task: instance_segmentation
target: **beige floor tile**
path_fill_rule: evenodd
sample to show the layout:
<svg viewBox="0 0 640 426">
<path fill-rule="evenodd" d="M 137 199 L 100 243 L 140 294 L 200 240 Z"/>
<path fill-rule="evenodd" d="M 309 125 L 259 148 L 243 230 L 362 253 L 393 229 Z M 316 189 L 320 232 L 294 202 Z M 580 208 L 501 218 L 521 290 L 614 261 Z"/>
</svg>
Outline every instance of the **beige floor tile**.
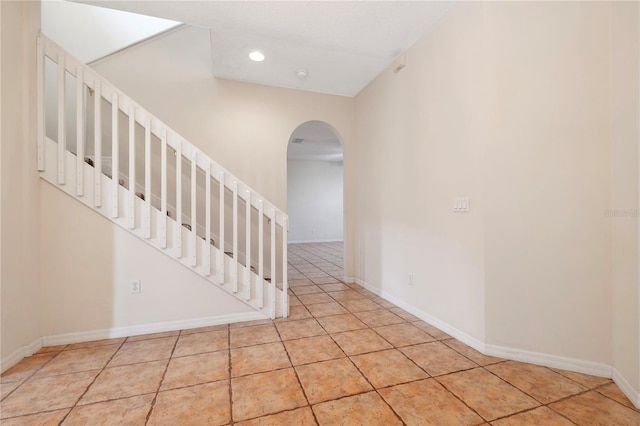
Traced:
<svg viewBox="0 0 640 426">
<path fill-rule="evenodd" d="M 534 425 L 571 426 L 575 424 L 573 423 L 547 407 L 539 407 L 533 410 L 518 414 L 492 422 L 492 426 L 511 426 Z"/>
<path fill-rule="evenodd" d="M 324 330 L 315 319 L 311 318 L 312 319 L 307 319 L 283 322 L 275 323 L 282 340 L 290 340 L 326 334 Z"/>
<path fill-rule="evenodd" d="M 352 299 L 340 301 L 340 304 L 352 313 L 368 311 L 372 311 L 381 309 L 381 306 L 367 298 L 363 298 L 359 299 Z"/>
<path fill-rule="evenodd" d="M 486 420 L 490 421 L 539 406 L 539 403 L 516 388 L 482 368 L 460 372 L 436 378 L 437 380 L 464 402 L 468 406 L 477 412 Z"/>
<path fill-rule="evenodd" d="M 438 340 L 451 339 L 452 337 L 446 333 L 435 327 L 429 324 L 422 321 L 418 321 L 416 322 L 412 322 L 412 326 L 413 325 L 419 328 L 424 331 Z"/>
<path fill-rule="evenodd" d="M 228 331 L 210 331 L 212 332 L 207 332 L 182 335 L 179 338 L 173 353 L 173 357 L 187 356 L 192 355 L 209 352 L 213 352 L 228 349 L 229 345 L 228 335 L 229 337 Z"/>
<path fill-rule="evenodd" d="M 358 300 L 367 299 L 363 295 L 352 289 L 348 289 L 350 290 L 334 291 L 328 293 L 332 298 L 340 302 L 350 300 Z"/>
<path fill-rule="evenodd" d="M 250 419 L 300 407 L 308 404 L 293 369 L 284 369 L 270 372 L 240 377 L 232 379 L 233 411 L 233 418 L 234 422 Z"/>
<path fill-rule="evenodd" d="M 301 278 L 291 279 L 288 280 L 288 282 L 289 288 L 300 287 L 315 285 L 311 280 L 303 276 Z"/>
<path fill-rule="evenodd" d="M 339 280 L 337 279 L 333 276 L 326 274 L 324 276 L 320 277 L 312 277 L 311 280 L 317 285 L 326 284 L 330 284 L 339 283 Z"/>
<path fill-rule="evenodd" d="M 338 400 L 330 401 L 313 406 L 313 410 L 321 426 L 326 425 L 342 425 L 346 426 L 357 425 L 402 425 L 402 423 L 388 406 L 377 393 L 373 392 L 352 396 Z"/>
<path fill-rule="evenodd" d="M 153 361 L 167 359 L 171 356 L 177 337 L 162 338 L 128 343 L 124 343 L 120 349 L 108 364 L 108 367 L 112 367 L 137 363 Z"/>
<path fill-rule="evenodd" d="M 325 278 L 329 278 L 330 276 L 324 272 L 320 270 L 317 272 L 311 272 L 305 273 L 306 276 L 312 280 Z"/>
<path fill-rule="evenodd" d="M 159 392 L 147 425 L 225 425 L 231 421 L 231 411 L 229 399 L 229 380 Z"/>
<path fill-rule="evenodd" d="M 107 425 L 111 426 L 120 425 L 124 426 L 131 425 L 144 425 L 155 395 L 153 394 L 138 396 L 97 403 L 73 408 L 63 424 L 64 426 Z"/>
<path fill-rule="evenodd" d="M 398 307 L 388 307 L 389 311 L 397 315 L 407 321 L 412 322 L 419 321 L 421 320 L 417 317 L 413 315 Z"/>
<path fill-rule="evenodd" d="M 178 336 L 180 333 L 180 331 L 170 331 L 166 332 L 163 332 L 147 334 L 129 337 L 126 340 L 126 342 L 133 342 L 152 339 L 170 337 Z"/>
<path fill-rule="evenodd" d="M 454 339 L 449 339 L 447 340 L 443 340 L 442 342 L 479 365 L 484 366 L 504 361 L 504 359 L 499 358 L 485 355 L 477 351 L 469 346 L 458 340 Z"/>
<path fill-rule="evenodd" d="M 294 366 L 299 365 L 322 361 L 344 357 L 345 355 L 329 336 L 324 335 L 294 340 L 285 341 L 284 344 Z"/>
<path fill-rule="evenodd" d="M 545 404 L 588 390 L 586 388 L 563 376 L 545 367 L 511 361 L 487 366 L 486 368 L 501 378 L 542 403 Z"/>
<path fill-rule="evenodd" d="M 398 307 L 394 304 L 386 300 L 379 296 L 377 296 L 370 298 L 370 299 L 378 304 L 382 307 L 388 309 L 393 309 Z"/>
<path fill-rule="evenodd" d="M 274 426 L 281 425 L 292 426 L 297 425 L 302 426 L 313 425 L 317 425 L 310 407 L 304 407 L 276 414 L 261 417 L 251 420 L 235 423 L 238 426 Z"/>
<path fill-rule="evenodd" d="M 183 357 L 173 358 L 170 361 L 162 383 L 161 390 L 166 390 L 226 379 L 229 379 L 229 360 L 228 351 L 219 351 Z"/>
<path fill-rule="evenodd" d="M 483 419 L 467 407 L 463 403 L 436 381 L 432 379 L 428 379 L 383 389 L 379 391 L 382 396 L 399 415 L 407 425 L 476 425 L 482 423 Z"/>
<path fill-rule="evenodd" d="M 1 383 L 19 382 L 23 381 L 32 375 L 59 354 L 57 353 L 48 353 L 33 355 L 29 357 L 26 357 L 18 363 L 6 371 L 0 376 Z"/>
<path fill-rule="evenodd" d="M 566 399 L 549 405 L 550 408 L 568 418 L 574 422 L 581 425 L 640 425 L 640 412 L 629 408 L 596 392 L 592 391 L 587 393 Z"/>
<path fill-rule="evenodd" d="M 0 423 L 3 426 L 58 426 L 62 420 L 69 411 L 69 409 L 63 409 L 45 413 L 35 414 L 7 419 L 3 419 Z"/>
<path fill-rule="evenodd" d="M 554 371 L 590 389 L 600 386 L 605 384 L 612 383 L 612 380 L 608 378 L 600 377 L 581 373 L 558 369 L 551 369 Z"/>
<path fill-rule="evenodd" d="M 92 371 L 29 379 L 3 401 L 0 414 L 2 418 L 17 416 L 72 407 L 77 401 L 97 375 L 99 371 Z"/>
<path fill-rule="evenodd" d="M 348 311 L 342 307 L 339 303 L 334 301 L 334 302 L 318 304 L 308 305 L 307 308 L 312 315 L 317 318 L 326 316 L 330 316 L 344 314 L 348 313 Z"/>
<path fill-rule="evenodd" d="M 393 348 L 390 344 L 376 333 L 369 329 L 364 329 L 362 330 L 357 330 L 336 334 L 332 334 L 332 337 L 345 353 L 350 356 Z"/>
<path fill-rule="evenodd" d="M 263 319 L 265 320 L 261 320 L 247 321 L 229 324 L 229 329 L 240 328 L 256 326 L 261 325 L 268 325 L 273 323 L 273 321 L 269 319 Z"/>
<path fill-rule="evenodd" d="M 106 339 L 70 344 L 66 346 L 65 350 L 81 349 L 95 347 L 99 346 L 116 345 L 121 345 L 127 338 L 115 338 L 113 339 Z"/>
<path fill-rule="evenodd" d="M 332 283 L 328 284 L 324 284 L 318 285 L 323 291 L 328 292 L 333 292 L 346 291 L 350 289 L 348 286 L 343 283 Z"/>
<path fill-rule="evenodd" d="M 145 363 L 136 364 L 107 368 L 102 371 L 78 404 L 82 405 L 114 399 L 122 398 L 146 394 L 155 392 L 159 389 L 161 380 L 167 366 L 168 360 L 164 360 Z"/>
<path fill-rule="evenodd" d="M 311 314 L 304 305 L 301 304 L 297 306 L 290 306 L 289 310 L 289 314 L 287 318 L 280 318 L 275 320 L 275 323 L 282 322 L 299 320 L 304 319 L 312 318 Z"/>
<path fill-rule="evenodd" d="M 105 367 L 108 362 L 121 345 L 111 345 L 92 347 L 84 349 L 68 350 L 60 353 L 52 360 L 36 373 L 37 377 L 84 371 L 99 370 Z"/>
<path fill-rule="evenodd" d="M 231 349 L 231 353 L 232 377 L 235 377 L 264 372 L 290 367 L 292 366 L 282 343 L 279 342 L 265 344 Z"/>
<path fill-rule="evenodd" d="M 422 343 L 433 342 L 435 339 L 426 333 L 410 324 L 411 323 L 401 323 L 399 324 L 394 324 L 375 328 L 374 330 L 389 342 L 396 347 L 400 347 Z"/>
<path fill-rule="evenodd" d="M 46 353 L 59 352 L 63 350 L 67 347 L 66 343 L 65 345 L 60 345 L 44 347 L 43 347 L 35 353 L 38 354 L 42 354 Z"/>
<path fill-rule="evenodd" d="M 385 309 L 384 309 L 370 311 L 354 313 L 358 318 L 366 324 L 371 327 L 377 327 L 381 326 L 402 323 L 406 321 L 396 315 Z"/>
<path fill-rule="evenodd" d="M 380 388 L 418 380 L 430 377 L 399 351 L 393 349 L 355 356 L 351 358 L 354 363 L 358 368 L 373 385 L 376 388 Z"/>
<path fill-rule="evenodd" d="M 415 362 L 419 366 L 433 376 L 437 376 L 477 367 L 477 365 L 447 346 L 439 342 L 434 342 L 399 348 L 399 350 Z"/>
<path fill-rule="evenodd" d="M 626 406 L 635 410 L 636 409 L 632 402 L 631 402 L 615 383 L 611 383 L 597 389 L 598 392 Z"/>
<path fill-rule="evenodd" d="M 19 386 L 23 382 L 11 382 L 9 383 L 0 383 L 0 400 L 4 399 L 6 397 Z"/>
<path fill-rule="evenodd" d="M 299 300 L 306 306 L 314 304 L 325 303 L 333 302 L 334 300 L 327 293 L 321 292 L 323 293 L 315 293 L 298 295 Z"/>
<path fill-rule="evenodd" d="M 276 342 L 280 341 L 280 338 L 274 324 L 270 324 L 268 325 L 264 325 L 234 329 L 230 330 L 231 349 L 232 348 L 255 345 L 259 344 Z"/>
<path fill-rule="evenodd" d="M 295 286 L 291 287 L 291 289 L 296 296 L 300 298 L 300 296 L 310 294 L 324 294 L 324 292 L 321 288 L 314 284 L 309 284 L 311 285 L 301 286 Z"/>
<path fill-rule="evenodd" d="M 289 298 L 289 305 L 290 307 L 297 306 L 301 306 L 302 304 L 298 298 L 296 296 L 290 295 Z"/>
<path fill-rule="evenodd" d="M 352 314 L 342 314 L 340 315 L 330 316 L 317 318 L 317 320 L 330 334 L 367 328 L 367 325 L 365 324 Z"/>
<path fill-rule="evenodd" d="M 311 404 L 322 402 L 367 391 L 372 389 L 365 379 L 347 358 L 340 359 L 299 366 L 295 367 L 308 399 Z"/>
</svg>

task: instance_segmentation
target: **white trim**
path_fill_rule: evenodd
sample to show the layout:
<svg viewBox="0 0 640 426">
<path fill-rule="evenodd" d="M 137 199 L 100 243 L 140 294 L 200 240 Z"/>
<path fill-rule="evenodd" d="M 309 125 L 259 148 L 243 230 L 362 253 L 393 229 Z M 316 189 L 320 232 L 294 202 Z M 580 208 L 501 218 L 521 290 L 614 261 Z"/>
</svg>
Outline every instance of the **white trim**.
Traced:
<svg viewBox="0 0 640 426">
<path fill-rule="evenodd" d="M 26 346 L 23 346 L 19 348 L 5 358 L 0 360 L 0 373 L 4 372 L 19 362 L 24 358 L 32 355 L 43 347 L 43 338 L 38 338 Z"/>
<path fill-rule="evenodd" d="M 549 354 L 527 351 L 519 349 L 486 344 L 486 343 L 432 316 L 386 292 L 379 289 L 357 278 L 356 283 L 428 323 L 486 355 L 492 356 L 539 365 L 603 377 L 612 378 L 612 369 L 610 365 L 573 358 L 563 357 Z M 633 389 L 629 384 L 628 388 L 634 396 Z"/>
<path fill-rule="evenodd" d="M 627 381 L 614 366 L 612 369 L 612 377 L 615 383 L 630 401 L 634 404 L 636 408 L 640 409 L 640 392 L 635 390 L 631 384 Z"/>
<path fill-rule="evenodd" d="M 268 319 L 266 316 L 258 312 L 248 312 L 244 313 L 232 314 L 194 319 L 154 323 L 89 331 L 62 334 L 42 337 L 42 344 L 45 346 L 54 346 L 58 345 L 84 342 L 103 339 L 135 336 L 154 333 L 180 330 L 249 321 L 257 320 Z"/>
<path fill-rule="evenodd" d="M 319 239 L 317 240 L 304 240 L 288 241 L 289 244 L 296 244 L 317 243 L 327 243 L 342 242 L 343 244 L 344 240 L 342 239 L 338 240 L 334 239 Z"/>
</svg>

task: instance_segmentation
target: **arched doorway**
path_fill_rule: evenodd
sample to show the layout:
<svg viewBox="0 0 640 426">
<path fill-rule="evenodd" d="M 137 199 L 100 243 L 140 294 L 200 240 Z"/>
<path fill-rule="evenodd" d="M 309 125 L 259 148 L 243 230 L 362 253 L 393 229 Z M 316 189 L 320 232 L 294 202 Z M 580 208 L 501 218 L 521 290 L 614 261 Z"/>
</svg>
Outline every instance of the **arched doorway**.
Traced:
<svg viewBox="0 0 640 426">
<path fill-rule="evenodd" d="M 290 263 L 292 267 L 290 280 L 299 280 L 321 285 L 335 283 L 344 279 L 344 181 L 343 148 L 340 136 L 329 124 L 319 121 L 310 121 L 302 124 L 293 131 L 289 139 L 287 154 L 287 204 L 289 219 L 289 241 Z"/>
</svg>

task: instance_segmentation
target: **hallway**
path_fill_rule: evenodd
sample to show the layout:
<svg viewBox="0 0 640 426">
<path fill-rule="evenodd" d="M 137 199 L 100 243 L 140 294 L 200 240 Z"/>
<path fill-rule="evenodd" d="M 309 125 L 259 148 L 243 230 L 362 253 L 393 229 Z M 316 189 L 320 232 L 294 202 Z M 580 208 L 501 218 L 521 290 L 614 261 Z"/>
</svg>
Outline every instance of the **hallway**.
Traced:
<svg viewBox="0 0 640 426">
<path fill-rule="evenodd" d="M 342 283 L 342 243 L 289 245 L 291 300 L 290 317 L 284 320 L 266 320 L 45 348 L 2 374 L 1 424 L 6 426 L 55 424 L 200 425 L 385 425 L 402 424 L 467 425 L 580 424 L 640 424 L 640 415 L 611 380 L 485 356 L 355 284 Z"/>
</svg>

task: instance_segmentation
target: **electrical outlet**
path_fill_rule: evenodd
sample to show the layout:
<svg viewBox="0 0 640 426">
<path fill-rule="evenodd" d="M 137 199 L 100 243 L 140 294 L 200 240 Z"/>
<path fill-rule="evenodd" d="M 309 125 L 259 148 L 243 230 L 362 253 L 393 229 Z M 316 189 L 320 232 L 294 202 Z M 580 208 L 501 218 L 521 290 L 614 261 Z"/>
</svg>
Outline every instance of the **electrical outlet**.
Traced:
<svg viewBox="0 0 640 426">
<path fill-rule="evenodd" d="M 141 284 L 140 280 L 132 280 L 129 282 L 130 292 L 132 294 L 140 294 L 141 290 Z"/>
<path fill-rule="evenodd" d="M 413 273 L 410 273 L 408 276 L 408 284 L 409 286 L 413 286 Z"/>
</svg>

